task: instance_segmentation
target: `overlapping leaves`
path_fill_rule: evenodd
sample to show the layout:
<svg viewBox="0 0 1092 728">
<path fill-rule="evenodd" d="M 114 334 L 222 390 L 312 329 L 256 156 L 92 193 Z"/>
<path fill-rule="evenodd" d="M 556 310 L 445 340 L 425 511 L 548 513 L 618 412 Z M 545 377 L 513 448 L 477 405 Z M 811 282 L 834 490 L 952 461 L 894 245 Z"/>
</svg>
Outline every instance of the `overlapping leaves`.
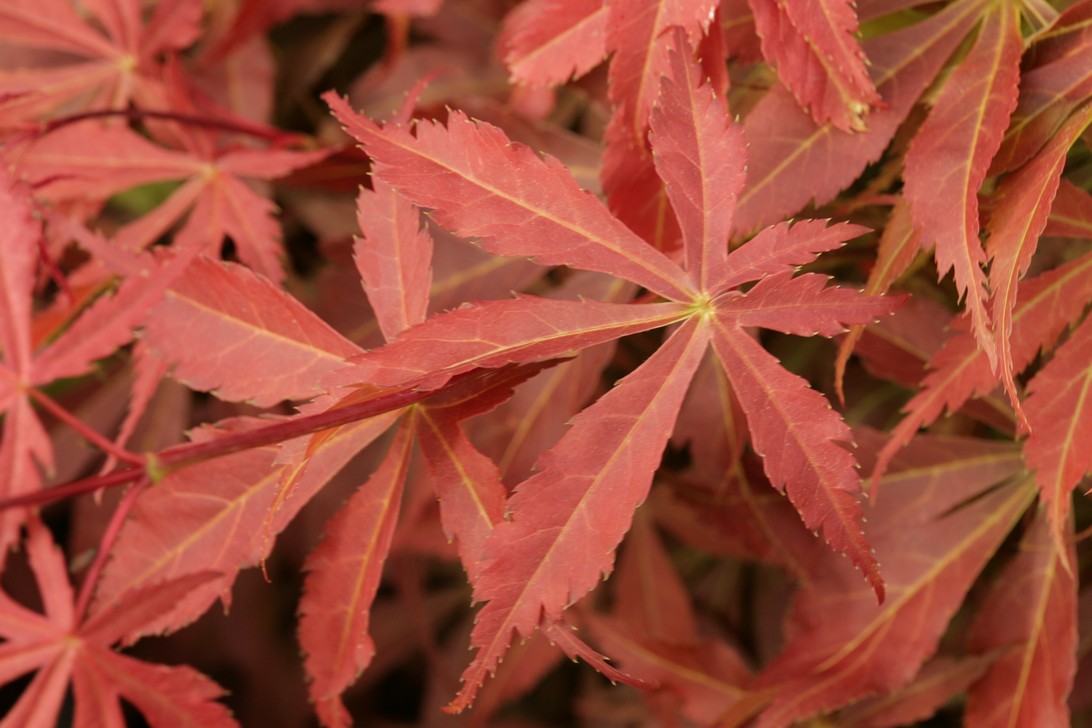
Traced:
<svg viewBox="0 0 1092 728">
<path fill-rule="evenodd" d="M 669 303 L 633 304 L 564 303 L 527 297 L 472 306 L 437 316 L 406 331 L 389 345 L 361 356 L 336 380 L 402 387 L 470 370 L 555 356 L 636 331 L 679 323 L 660 350 L 577 417 L 562 440 L 539 460 L 537 474 L 517 486 L 506 507 L 508 515 L 486 539 L 474 596 L 487 604 L 479 614 L 471 642 L 480 650 L 451 709 L 465 709 L 487 673 L 495 670 L 515 632 L 525 635 L 561 620 L 564 608 L 586 594 L 611 567 L 613 551 L 630 525 L 633 509 L 644 499 L 688 385 L 705 351 L 711 346 L 740 400 L 750 426 L 753 448 L 764 456 L 771 482 L 788 493 L 810 529 L 821 530 L 833 548 L 850 556 L 883 598 L 878 568 L 860 529 L 859 482 L 851 455 L 838 444 L 853 439 L 822 396 L 785 370 L 751 337 L 749 326 L 802 335 L 831 335 L 890 311 L 894 303 L 827 286 L 825 278 L 812 273 L 793 277 L 793 269 L 863 231 L 853 226 L 808 222 L 771 228 L 729 255 L 726 235 L 742 181 L 743 145 L 722 101 L 703 84 L 684 32 L 676 31 L 669 75 L 663 82 L 651 119 L 653 152 L 683 232 L 686 272 L 613 219 L 597 200 L 580 191 L 560 166 L 506 140 L 499 130 L 452 113 L 445 128 L 433 122 L 418 122 L 414 132 L 396 123 L 383 127 L 355 114 L 337 97 L 328 97 L 340 119 L 372 158 L 377 176 L 432 214 L 439 223 L 497 253 L 531 256 L 543 264 L 563 263 L 627 278 L 667 298 Z M 758 280 L 746 293 L 739 286 Z"/>
</svg>

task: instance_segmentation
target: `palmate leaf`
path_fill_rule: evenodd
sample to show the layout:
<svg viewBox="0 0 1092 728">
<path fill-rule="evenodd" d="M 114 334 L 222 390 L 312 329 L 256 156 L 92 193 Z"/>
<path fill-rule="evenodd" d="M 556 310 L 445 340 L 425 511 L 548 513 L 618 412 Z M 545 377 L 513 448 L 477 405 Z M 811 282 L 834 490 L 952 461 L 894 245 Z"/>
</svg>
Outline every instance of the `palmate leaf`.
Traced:
<svg viewBox="0 0 1092 728">
<path fill-rule="evenodd" d="M 607 47 L 613 54 L 609 71 L 609 96 L 614 109 L 611 125 L 618 125 L 623 136 L 637 149 L 645 149 L 645 134 L 648 128 L 650 113 L 660 91 L 661 78 L 669 75 L 669 52 L 672 47 L 679 53 L 671 27 L 683 29 L 692 46 L 710 25 L 717 3 L 710 0 L 644 0 L 637 2 L 622 0 L 606 0 L 609 9 Z"/>
<path fill-rule="evenodd" d="M 188 152 L 162 148 L 125 127 L 106 127 L 87 122 L 63 127 L 34 141 L 21 157 L 20 172 L 31 184 L 42 186 L 40 194 L 50 200 L 102 200 L 142 183 L 182 181 L 181 185 L 154 210 L 115 233 L 114 243 L 131 251 L 149 247 L 187 212 L 191 211 L 175 239 L 176 246 L 217 253 L 224 238 L 229 236 L 236 244 L 240 258 L 269 279 L 280 282 L 284 277 L 279 225 L 272 217 L 276 209 L 271 201 L 255 192 L 243 179 L 270 180 L 319 160 L 329 154 L 327 150 L 303 151 L 230 149 L 214 153 L 204 147 L 208 140 L 199 137 Z"/>
<path fill-rule="evenodd" d="M 832 548 L 848 555 L 869 581 L 881 601 L 885 592 L 877 561 L 861 530 L 861 508 L 856 499 L 860 485 L 853 456 L 835 442 L 852 443 L 852 437 L 847 426 L 832 410 L 824 397 L 808 387 L 804 380 L 786 371 L 737 324 L 723 319 L 714 324 L 713 347 L 747 417 L 752 446 L 763 459 L 763 465 L 772 485 L 787 494 L 811 531 L 821 530 Z M 796 426 L 800 421 L 810 421 L 807 429 Z"/>
<path fill-rule="evenodd" d="M 1044 234 L 1053 236 L 1070 237 L 1086 239 L 1092 238 L 1092 194 L 1078 187 L 1068 180 L 1062 179 L 1052 205 Z"/>
<path fill-rule="evenodd" d="M 679 231 L 674 212 L 665 194 L 664 183 L 655 170 L 648 142 L 650 115 L 660 89 L 660 79 L 670 72 L 669 54 L 673 48 L 677 54 L 699 43 L 701 57 L 712 55 L 705 69 L 721 69 L 712 79 L 719 94 L 725 91 L 725 49 L 699 40 L 710 27 L 718 3 L 707 0 L 650 0 L 638 2 L 612 0 L 608 3 L 608 49 L 613 53 L 608 74 L 608 96 L 612 106 L 611 118 L 604 135 L 605 145 L 601 175 L 610 210 L 632 230 L 661 251 L 677 248 Z M 708 70 L 694 75 L 705 77 L 717 72 Z M 682 47 L 678 42 L 680 35 L 688 40 Z M 681 34 L 671 31 L 673 25 L 683 30 Z"/>
<path fill-rule="evenodd" d="M 475 600 L 488 602 L 477 616 L 472 641 L 480 650 L 463 676 L 463 689 L 449 708 L 457 712 L 469 706 L 486 673 L 494 671 L 511 641 L 513 629 L 528 637 L 542 620 L 559 621 L 563 609 L 589 592 L 612 567 L 614 550 L 629 527 L 634 508 L 644 500 L 690 380 L 707 346 L 707 333 L 695 320 L 688 321 L 645 363 L 577 417 L 563 439 L 539 461 L 539 473 L 518 486 L 508 505 L 510 519 L 498 525 L 485 548 L 486 566 L 475 588 Z"/>
<path fill-rule="evenodd" d="M 553 158 L 540 159 L 527 147 L 511 143 L 497 127 L 472 122 L 461 112 L 452 112 L 446 129 L 434 121 L 417 124 L 415 138 L 402 126 L 380 129 L 375 123 L 352 112 L 348 105 L 333 93 L 324 95 L 341 122 L 373 158 L 377 175 L 421 207 L 431 208 L 438 223 L 461 236 L 479 238 L 483 247 L 499 254 L 528 256 L 545 265 L 563 264 L 622 276 L 674 300 L 686 300 L 689 292 L 677 282 L 682 276 L 678 267 L 618 222 L 593 196 L 578 187 L 567 170 Z"/>
<path fill-rule="evenodd" d="M 256 448 L 175 470 L 138 498 L 132 514 L 122 530 L 111 559 L 103 573 L 92 606 L 93 615 L 112 608 L 125 592 L 212 568 L 221 576 L 193 591 L 148 627 L 150 632 L 175 630 L 191 622 L 219 597 L 229 604 L 232 584 L 239 570 L 258 565 L 272 549 L 272 536 L 281 531 L 304 504 L 361 449 L 389 428 L 394 415 L 385 415 L 338 429 L 312 452 L 304 473 L 295 473 L 291 464 L 277 462 L 277 447 Z M 197 431 L 195 441 L 215 439 L 217 431 Z M 236 430 L 256 427 L 254 420 L 228 423 Z M 286 495 L 286 481 L 292 490 Z"/>
<path fill-rule="evenodd" d="M 681 48 L 689 46 L 685 32 L 674 30 L 665 57 L 669 75 L 653 113 L 653 148 L 683 231 L 685 272 L 619 223 L 598 201 L 581 191 L 558 164 L 508 142 L 499 130 L 452 113 L 446 129 L 433 121 L 418 124 L 416 137 L 396 124 L 383 127 L 355 115 L 341 99 L 327 97 L 339 118 L 373 159 L 378 177 L 457 233 L 482 237 L 482 246 L 503 255 L 532 255 L 540 262 L 585 268 L 628 279 L 670 299 L 667 303 L 621 304 L 559 301 L 522 296 L 513 300 L 478 303 L 435 316 L 404 331 L 391 344 L 356 357 L 346 369 L 327 378 L 330 387 L 437 387 L 453 375 L 476 368 L 531 362 L 606 342 L 629 333 L 676 324 L 680 326 L 651 358 L 575 419 L 572 428 L 539 461 L 537 473 L 519 485 L 507 505 L 508 519 L 497 524 L 483 545 L 481 574 L 473 582 L 476 598 L 485 602 L 471 638 L 478 653 L 463 677 L 463 688 L 449 710 L 468 708 L 485 677 L 496 669 L 516 632 L 526 636 L 541 627 L 570 655 L 586 657 L 604 671 L 608 667 L 562 627 L 566 608 L 593 588 L 613 564 L 613 552 L 628 528 L 634 509 L 645 497 L 691 378 L 712 344 L 740 400 L 744 401 L 753 443 L 764 456 L 769 479 L 780 488 L 791 482 L 790 495 L 810 527 L 822 530 L 834 548 L 849 555 L 882 598 L 883 588 L 876 563 L 861 534 L 854 458 L 835 441 L 851 442 L 850 433 L 822 396 L 783 369 L 744 329 L 753 325 L 798 334 L 831 335 L 890 312 L 897 303 L 825 286 L 828 279 L 814 274 L 793 279 L 792 269 L 860 234 L 861 227 L 810 222 L 774 228 L 726 256 L 727 236 L 741 173 L 740 144 L 722 102 Z M 790 403 L 771 418 L 766 411 L 788 391 Z M 733 288 L 758 280 L 747 293 Z"/>
<path fill-rule="evenodd" d="M 159 257 L 145 256 L 131 262 L 134 273 L 113 295 L 103 295 L 88 306 L 70 326 L 46 345 L 34 351 L 31 315 L 32 288 L 36 277 L 42 231 L 39 223 L 33 219 L 29 192 L 4 173 L 0 179 L 0 217 L 8 221 L 0 238 L 0 374 L 0 413 L 5 413 L 0 450 L 0 493 L 8 497 L 37 490 L 40 482 L 39 465 L 49 471 L 53 466 L 53 448 L 31 403 L 27 388 L 44 386 L 60 378 L 82 376 L 92 369 L 98 359 L 108 356 L 132 340 L 135 327 L 146 317 L 147 309 L 161 299 L 164 291 L 185 269 L 192 258 L 185 255 Z M 23 514 L 16 509 L 0 514 L 0 552 L 6 552 Z"/>
<path fill-rule="evenodd" d="M 120 641 L 132 642 L 130 635 L 142 633 L 180 598 L 219 576 L 215 572 L 203 571 L 122 595 L 114 607 L 85 620 L 75 611 L 73 591 L 68 581 L 64 560 L 41 521 L 28 520 L 27 553 L 44 605 L 44 615 L 30 610 L 0 592 L 0 681 L 5 683 L 30 672 L 37 671 L 24 692 L 0 722 L 3 728 L 57 725 L 66 689 L 71 682 L 75 706 L 72 725 L 124 728 L 121 698 L 136 707 L 152 727 L 177 726 L 229 728 L 237 725 L 224 705 L 215 701 L 223 693 L 215 683 L 190 668 L 148 664 L 114 652 L 111 646 Z"/>
<path fill-rule="evenodd" d="M 368 297 L 385 338 L 389 341 L 404 329 L 425 320 L 431 284 L 432 240 L 427 231 L 421 228 L 419 211 L 377 178 L 372 190 L 362 189 L 358 196 L 357 221 L 364 236 L 354 243 L 354 258 Z"/>
<path fill-rule="evenodd" d="M 352 724 L 339 696 L 369 663 L 376 649 L 368 633 L 370 606 L 376 593 L 397 520 L 413 444 L 411 419 L 399 426 L 394 442 L 381 464 L 326 526 L 324 540 L 308 557 L 305 568 L 308 572 L 300 605 L 299 640 L 306 655 L 305 668 L 311 679 L 309 689 L 317 713 L 325 726 L 347 726 Z"/>
<path fill-rule="evenodd" d="M 1021 75 L 1019 101 L 1001 147 L 994 160 L 990 170 L 993 174 L 1014 169 L 1024 164 L 1048 142 L 1074 110 L 1088 100 L 1092 93 L 1092 48 L 1087 39 L 1088 5 L 1077 3 L 1057 17 L 1054 24 L 1027 50 L 1028 63 Z"/>
<path fill-rule="evenodd" d="M 669 53 L 670 76 L 665 76 L 658 99 L 651 113 L 651 141 L 657 173 L 663 181 L 668 196 L 680 222 L 687 270 L 698 290 L 710 291 L 728 278 L 726 243 L 737 200 L 744 183 L 743 163 L 746 157 L 741 127 L 730 124 L 726 108 L 700 74 L 701 67 L 685 61 L 680 50 Z M 674 28 L 674 49 L 683 49 L 688 45 L 682 28 Z M 726 159 L 739 160 L 731 165 L 717 163 Z"/>
<path fill-rule="evenodd" d="M 379 431 L 400 420 L 393 443 L 380 466 L 327 525 L 328 536 L 308 559 L 309 574 L 300 603 L 299 641 L 308 658 L 304 666 L 312 680 L 311 694 L 319 717 L 325 726 L 348 726 L 352 722 L 339 696 L 370 663 L 375 651 L 368 629 L 372 605 L 394 533 L 409 470 L 409 459 L 416 439 L 428 465 L 436 498 L 440 501 L 441 520 L 448 539 L 457 541 L 460 558 L 471 579 L 479 574 L 483 545 L 503 516 L 506 492 L 495 464 L 475 449 L 461 429 L 461 420 L 486 412 L 512 395 L 513 387 L 542 370 L 540 365 L 497 369 L 482 377 L 458 382 L 418 405 L 363 422 Z M 331 436 L 323 434 L 312 440 L 298 468 L 302 475 L 286 477 L 316 480 L 310 473 L 315 452 L 329 447 Z M 297 503 L 306 501 L 310 493 L 296 496 Z"/>
<path fill-rule="evenodd" d="M 58 108 L 125 108 L 131 101 L 150 106 L 164 96 L 165 85 L 162 56 L 172 56 L 193 44 L 201 31 L 202 4 L 197 0 L 182 0 L 157 6 L 145 24 L 140 3 L 128 0 L 106 3 L 92 2 L 78 9 L 66 0 L 47 0 L 43 4 L 27 0 L 14 0 L 0 7 L 0 33 L 10 44 L 48 51 L 37 56 L 38 63 L 29 67 L 1 70 L 0 80 L 0 127 L 38 121 Z M 61 51 L 63 60 L 59 65 L 51 65 L 49 51 Z"/>
<path fill-rule="evenodd" d="M 358 381 L 385 388 L 403 387 L 410 383 L 432 382 L 480 367 L 498 367 L 507 364 L 555 357 L 631 334 L 675 323 L 687 317 L 688 311 L 681 303 L 663 303 L 638 306 L 590 301 L 569 301 L 520 296 L 512 300 L 478 302 L 431 317 L 424 324 L 412 328 L 386 346 L 354 358 L 350 366 L 325 378 L 328 385 L 350 385 Z"/>
<path fill-rule="evenodd" d="M 493 458 L 506 483 L 515 484 L 530 476 L 537 458 L 558 441 L 567 429 L 569 422 L 600 390 L 603 373 L 616 350 L 615 341 L 584 349 L 573 358 L 543 372 L 517 389 L 511 399 L 474 423 L 472 434 L 484 453 Z M 634 285 L 620 279 L 592 272 L 577 272 L 551 293 L 555 297 L 569 299 L 627 301 L 633 298 Z"/>
</svg>

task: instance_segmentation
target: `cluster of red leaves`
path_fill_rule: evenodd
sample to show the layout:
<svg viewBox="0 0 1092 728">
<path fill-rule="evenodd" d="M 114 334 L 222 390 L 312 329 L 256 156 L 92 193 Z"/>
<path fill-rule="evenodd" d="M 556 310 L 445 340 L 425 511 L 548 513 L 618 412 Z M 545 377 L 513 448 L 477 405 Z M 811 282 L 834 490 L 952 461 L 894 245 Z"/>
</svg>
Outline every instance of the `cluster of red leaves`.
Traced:
<svg viewBox="0 0 1092 728">
<path fill-rule="evenodd" d="M 192 667 L 158 665 L 148 635 L 205 635 L 261 688 L 263 707 L 230 701 L 243 724 L 344 726 L 386 716 L 375 681 L 418 695 L 410 716 L 420 725 L 543 725 L 543 699 L 563 722 L 784 727 L 819 716 L 853 728 L 907 725 L 943 713 L 970 726 L 1066 726 L 1092 704 L 1085 656 L 1081 528 L 1092 516 L 1072 495 L 1092 468 L 1092 155 L 1092 0 L 800 0 L 240 0 L 217 4 L 128 0 L 10 0 L 0 5 L 0 565 L 1 726 L 123 726 L 132 708 L 151 726 L 237 726 L 218 685 Z M 560 701 L 545 694 L 564 654 L 629 687 L 586 679 Z M 272 602 L 296 601 L 295 648 L 247 625 L 284 618 Z M 210 623 L 216 601 L 232 607 L 231 637 Z M 251 586 L 242 570 L 259 566 L 274 584 Z"/>
</svg>

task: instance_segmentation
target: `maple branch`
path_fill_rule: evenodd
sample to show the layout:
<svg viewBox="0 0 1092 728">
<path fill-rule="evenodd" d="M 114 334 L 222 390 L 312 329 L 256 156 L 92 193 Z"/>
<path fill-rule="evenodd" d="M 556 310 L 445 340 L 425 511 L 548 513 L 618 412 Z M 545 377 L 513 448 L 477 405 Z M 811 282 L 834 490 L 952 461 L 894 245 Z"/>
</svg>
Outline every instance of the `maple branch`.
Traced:
<svg viewBox="0 0 1092 728">
<path fill-rule="evenodd" d="M 146 475 L 125 493 L 115 509 L 101 539 L 94 558 L 80 587 L 74 609 L 74 624 L 81 624 L 87 611 L 99 576 L 120 533 L 122 527 L 137 498 L 154 481 Z"/>
<path fill-rule="evenodd" d="M 42 505 L 78 496 L 83 494 L 130 483 L 136 480 L 144 474 L 143 468 L 129 467 L 113 471 L 107 474 L 92 476 L 45 489 L 0 500 L 0 512 L 13 508 Z"/>
<path fill-rule="evenodd" d="M 277 443 L 370 418 L 414 404 L 441 391 L 457 380 L 461 381 L 482 370 L 476 370 L 460 377 L 452 378 L 445 387 L 433 390 L 408 389 L 397 391 L 360 402 L 314 414 L 295 417 L 281 422 L 243 432 L 234 433 L 205 442 L 193 443 L 171 447 L 156 455 L 156 461 L 167 472 L 183 466 L 245 450 Z M 0 511 L 4 507 L 0 501 Z"/>
<path fill-rule="evenodd" d="M 277 443 L 370 418 L 417 403 L 455 384 L 488 374 L 489 370 L 478 369 L 452 378 L 442 388 L 421 390 L 411 388 L 382 394 L 365 400 L 311 415 L 300 416 L 244 432 L 234 433 L 205 442 L 184 444 L 168 448 L 158 453 L 137 458 L 134 464 L 131 454 L 125 459 L 135 465 L 102 475 L 85 478 L 47 489 L 0 500 L 0 512 L 14 507 L 42 505 L 102 489 L 125 485 L 147 476 L 157 480 L 169 472 L 184 466 L 245 450 Z"/>
<path fill-rule="evenodd" d="M 280 130 L 237 121 L 180 112 L 168 112 L 131 108 L 125 109 L 106 109 L 83 112 L 60 117 L 43 122 L 27 132 L 24 138 L 29 139 L 40 138 L 61 128 L 88 120 L 123 117 L 131 121 L 140 121 L 148 119 L 166 121 L 242 134 L 266 140 L 277 145 L 285 145 L 306 139 L 305 135 L 294 133 L 287 134 Z"/>
</svg>

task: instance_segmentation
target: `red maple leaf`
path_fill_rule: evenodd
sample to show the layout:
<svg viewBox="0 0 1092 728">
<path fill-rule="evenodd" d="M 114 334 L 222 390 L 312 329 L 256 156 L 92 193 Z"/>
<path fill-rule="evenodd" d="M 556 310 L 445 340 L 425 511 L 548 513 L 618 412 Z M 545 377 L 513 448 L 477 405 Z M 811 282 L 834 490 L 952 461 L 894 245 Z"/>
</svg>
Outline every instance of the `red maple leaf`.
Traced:
<svg viewBox="0 0 1092 728">
<path fill-rule="evenodd" d="M 7 43 L 39 52 L 27 55 L 34 62 L 0 71 L 0 129 L 38 121 L 63 106 L 69 112 L 86 109 L 123 109 L 132 101 L 145 108 L 166 108 L 167 88 L 162 54 L 172 55 L 194 44 L 201 32 L 202 5 L 198 0 L 182 0 L 158 5 L 147 19 L 139 0 L 113 0 L 87 3 L 83 14 L 69 0 L 13 0 L 0 6 L 0 33 Z"/>
<path fill-rule="evenodd" d="M 689 384 L 707 349 L 714 351 L 746 414 L 753 448 L 762 455 L 772 484 L 788 493 L 809 528 L 822 531 L 834 549 L 849 555 L 883 598 L 877 566 L 859 528 L 858 481 L 852 456 L 835 442 L 851 442 L 849 431 L 822 396 L 782 368 L 748 332 L 753 326 L 802 335 L 830 335 L 893 310 L 893 303 L 826 286 L 827 278 L 812 273 L 793 277 L 793 268 L 861 233 L 861 227 L 810 222 L 772 227 L 729 255 L 727 233 L 742 182 L 743 142 L 721 99 L 702 83 L 699 66 L 685 58 L 690 46 L 683 31 L 674 32 L 670 66 L 651 117 L 653 154 L 682 231 L 686 272 L 615 220 L 597 200 L 580 190 L 560 165 L 509 142 L 500 131 L 452 112 L 447 127 L 419 122 L 415 135 L 397 123 L 382 128 L 355 114 L 336 96 L 327 97 L 341 121 L 369 153 L 382 180 L 431 213 L 440 224 L 498 254 L 529 256 L 542 264 L 563 264 L 623 277 L 667 299 L 666 303 L 620 304 L 557 301 L 528 297 L 471 305 L 412 326 L 387 346 L 364 354 L 330 384 L 362 382 L 381 387 L 434 386 L 463 371 L 553 357 L 635 332 L 677 323 L 679 327 L 651 358 L 578 416 L 558 444 L 540 458 L 537 473 L 517 487 L 507 504 L 508 518 L 496 524 L 485 543 L 474 596 L 485 603 L 471 639 L 480 652 L 464 676 L 464 689 L 450 708 L 465 709 L 487 673 L 494 670 L 516 630 L 524 635 L 561 621 L 563 610 L 590 590 L 611 567 L 614 551 L 646 493 Z"/>
<path fill-rule="evenodd" d="M 122 655 L 111 648 L 117 643 L 130 644 L 180 598 L 219 575 L 211 572 L 197 573 L 124 594 L 113 608 L 88 618 L 80 612 L 67 577 L 65 559 L 40 521 L 35 518 L 28 520 L 26 547 L 44 608 L 44 615 L 24 607 L 0 591 L 0 635 L 5 641 L 0 646 L 0 680 L 6 682 L 33 671 L 36 675 L 0 724 L 6 728 L 56 726 L 67 686 L 71 684 L 75 700 L 74 726 L 125 726 L 120 702 L 122 698 L 137 708 L 152 726 L 237 727 L 226 707 L 215 700 L 223 691 L 209 679 L 190 668 L 153 665 Z"/>
</svg>

